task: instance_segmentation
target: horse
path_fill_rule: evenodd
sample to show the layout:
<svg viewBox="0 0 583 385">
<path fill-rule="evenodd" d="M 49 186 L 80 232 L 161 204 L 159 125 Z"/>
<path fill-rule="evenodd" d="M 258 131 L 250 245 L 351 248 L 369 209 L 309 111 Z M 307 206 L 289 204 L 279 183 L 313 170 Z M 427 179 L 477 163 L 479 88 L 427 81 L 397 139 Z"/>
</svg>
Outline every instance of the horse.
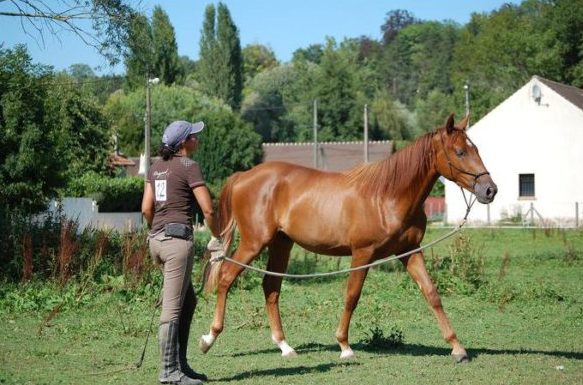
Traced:
<svg viewBox="0 0 583 385">
<path fill-rule="evenodd" d="M 381 161 L 363 164 L 342 173 L 322 171 L 282 162 L 265 162 L 247 171 L 236 173 L 229 177 L 220 194 L 219 220 L 225 253 L 229 250 L 235 229 L 239 230 L 240 242 L 231 258 L 248 266 L 266 246 L 268 250 L 267 270 L 279 273 L 286 271 L 294 242 L 310 252 L 333 256 L 351 256 L 351 268 L 356 268 L 391 255 L 404 253 L 418 249 L 425 233 L 427 221 L 423 205 L 437 179 L 441 175 L 474 194 L 480 203 L 491 203 L 497 192 L 497 188 L 479 155 L 477 148 L 466 133 L 469 115 L 455 125 L 454 115 L 450 113 L 444 126 L 422 136 L 406 147 Z M 425 268 L 423 251 L 417 251 L 401 259 L 407 271 L 417 284 L 436 318 L 443 337 L 452 347 L 451 355 L 457 363 L 467 361 L 468 355 L 445 314 L 439 294 Z M 217 290 L 215 313 L 209 333 L 200 337 L 199 346 L 203 353 L 207 352 L 223 330 L 227 295 L 234 281 L 243 270 L 242 266 L 222 260 L 212 264 L 205 283 L 207 291 Z M 350 271 L 345 292 L 344 308 L 336 332 L 336 338 L 341 350 L 340 359 L 348 359 L 356 357 L 348 342 L 350 320 L 359 300 L 368 269 Z M 282 277 L 265 275 L 262 284 L 273 342 L 280 348 L 283 357 L 296 356 L 296 351 L 286 342 L 279 309 L 279 300 Z"/>
</svg>

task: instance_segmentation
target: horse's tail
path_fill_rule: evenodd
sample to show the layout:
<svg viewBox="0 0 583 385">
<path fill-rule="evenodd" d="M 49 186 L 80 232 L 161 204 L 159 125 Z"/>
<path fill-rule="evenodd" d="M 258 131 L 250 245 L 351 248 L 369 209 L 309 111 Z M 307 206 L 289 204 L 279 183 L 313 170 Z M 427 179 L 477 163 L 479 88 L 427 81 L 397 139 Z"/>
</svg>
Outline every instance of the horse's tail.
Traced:
<svg viewBox="0 0 583 385">
<path fill-rule="evenodd" d="M 225 256 L 228 255 L 234 236 L 235 231 L 237 224 L 233 216 L 231 203 L 232 191 L 233 186 L 236 182 L 241 172 L 238 172 L 229 177 L 220 195 L 219 214 L 219 224 L 220 234 L 223 244 L 223 252 Z M 213 261 L 205 281 L 204 288 L 207 293 L 214 291 L 217 287 L 219 278 L 219 274 L 224 260 L 223 259 L 214 262 Z"/>
</svg>

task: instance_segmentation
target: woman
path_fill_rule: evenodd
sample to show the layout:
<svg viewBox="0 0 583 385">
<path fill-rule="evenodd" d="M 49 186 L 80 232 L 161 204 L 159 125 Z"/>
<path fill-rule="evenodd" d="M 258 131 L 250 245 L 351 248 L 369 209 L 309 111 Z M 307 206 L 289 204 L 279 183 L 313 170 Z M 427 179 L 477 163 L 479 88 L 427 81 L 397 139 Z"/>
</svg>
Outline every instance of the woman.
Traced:
<svg viewBox="0 0 583 385">
<path fill-rule="evenodd" d="M 163 270 L 163 283 L 162 306 L 159 329 L 159 341 L 161 353 L 161 370 L 159 379 L 162 384 L 201 384 L 207 377 L 191 369 L 187 363 L 186 355 L 190 326 L 197 302 L 191 281 L 193 262 L 193 240 L 192 217 L 195 199 L 202 210 L 207 225 L 215 236 L 218 236 L 217 224 L 212 205 L 212 201 L 198 164 L 190 159 L 190 155 L 197 150 L 198 135 L 204 128 L 204 122 L 191 123 L 184 121 L 175 121 L 165 129 L 159 153 L 161 158 L 152 165 L 146 180 L 142 204 L 142 212 L 150 228 L 149 239 L 150 254 Z"/>
</svg>

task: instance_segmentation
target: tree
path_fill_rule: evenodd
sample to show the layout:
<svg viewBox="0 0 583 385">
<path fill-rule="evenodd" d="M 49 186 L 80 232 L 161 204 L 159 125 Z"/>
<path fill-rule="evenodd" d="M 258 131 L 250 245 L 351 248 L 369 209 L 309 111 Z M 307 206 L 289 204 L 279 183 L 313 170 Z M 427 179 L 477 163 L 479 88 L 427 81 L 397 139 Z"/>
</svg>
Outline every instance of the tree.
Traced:
<svg viewBox="0 0 583 385">
<path fill-rule="evenodd" d="M 154 54 L 152 31 L 150 24 L 146 16 L 139 14 L 132 21 L 128 37 L 128 49 L 125 58 L 126 74 L 127 88 L 131 90 L 144 87 L 147 79 L 153 74 L 154 68 L 155 52 Z"/>
<path fill-rule="evenodd" d="M 58 157 L 54 158 L 52 151 L 57 146 L 59 138 L 45 126 L 46 115 L 44 107 L 47 94 L 47 82 L 50 82 L 51 74 L 49 67 L 34 64 L 23 46 L 18 46 L 11 50 L 0 50 L 0 185 L 0 206 L 9 207 L 29 213 L 43 209 L 49 198 L 56 195 L 57 189 L 65 183 L 61 172 L 64 168 L 64 163 Z"/>
<path fill-rule="evenodd" d="M 32 213 L 44 209 L 48 200 L 58 195 L 59 190 L 67 184 L 68 180 L 90 170 L 105 172 L 108 143 L 107 125 L 93 97 L 77 87 L 73 79 L 65 75 L 55 77 L 48 67 L 34 64 L 23 46 L 18 46 L 13 50 L 0 50 L 0 185 L 0 206 L 9 207 L 25 213 Z"/>
<path fill-rule="evenodd" d="M 550 40 L 555 43 L 562 59 L 557 71 L 559 75 L 558 79 L 562 80 L 578 87 L 583 87 L 583 33 L 583 0 L 556 0 L 551 3 L 555 5 L 548 12 L 548 16 L 550 24 L 549 28 L 552 32 L 549 34 L 552 36 Z"/>
<path fill-rule="evenodd" d="M 249 44 L 242 50 L 243 64 L 243 71 L 245 83 L 249 83 L 257 74 L 273 68 L 277 66 L 278 62 L 273 51 L 270 48 L 260 44 Z"/>
<path fill-rule="evenodd" d="M 560 53 L 560 47 L 549 25 L 546 1 L 527 1 L 519 5 L 506 4 L 489 15 L 473 14 L 471 20 L 462 30 L 454 51 L 452 66 L 452 84 L 457 85 L 458 92 L 454 94 L 458 105 L 463 103 L 463 91 L 461 87 L 465 81 L 469 81 L 471 88 L 473 118 L 478 119 L 501 102 L 532 76 L 536 74 L 548 78 L 561 80 L 562 57 Z"/>
<path fill-rule="evenodd" d="M 253 124 L 255 131 L 261 135 L 263 142 L 287 142 L 296 140 L 295 123 L 289 119 L 288 113 L 289 111 L 286 105 L 289 101 L 290 88 L 298 83 L 299 73 L 293 65 L 285 64 L 259 73 L 251 79 L 247 87 L 247 92 L 242 104 L 241 113 L 244 120 Z"/>
<path fill-rule="evenodd" d="M 126 48 L 126 39 L 130 24 L 136 12 L 129 3 L 122 0 L 58 0 L 50 2 L 27 0 L 15 0 L 5 3 L 9 10 L 0 12 L 0 16 L 21 18 L 23 31 L 44 43 L 44 34 L 48 32 L 58 38 L 61 31 L 67 31 L 76 35 L 86 44 L 95 48 L 113 65 L 119 63 L 119 58 Z M 91 20 L 91 28 L 86 28 L 85 20 Z"/>
<path fill-rule="evenodd" d="M 73 64 L 68 67 L 67 73 L 74 78 L 79 81 L 88 79 L 95 78 L 95 74 L 89 65 L 80 63 L 76 63 L 78 64 Z"/>
<path fill-rule="evenodd" d="M 308 61 L 317 64 L 319 64 L 322 56 L 324 47 L 320 44 L 313 44 L 304 49 L 301 48 L 294 51 L 292 58 L 292 62 L 304 61 Z"/>
<path fill-rule="evenodd" d="M 195 121 L 203 120 L 206 126 L 201 136 L 200 147 L 197 155 L 207 180 L 217 185 L 227 176 L 236 171 L 247 168 L 259 162 L 261 157 L 260 138 L 253 130 L 251 126 L 244 121 L 219 99 L 212 98 L 188 87 L 176 85 L 171 86 L 159 85 L 152 89 L 152 153 L 156 153 L 159 147 L 164 129 L 173 120 L 180 119 Z M 105 111 L 113 127 L 118 133 L 121 150 L 127 154 L 136 155 L 143 151 L 143 111 L 144 89 L 130 92 L 121 91 L 112 95 L 105 107 Z"/>
<path fill-rule="evenodd" d="M 159 77 L 161 81 L 168 85 L 172 84 L 183 75 L 177 47 L 174 29 L 169 20 L 168 16 L 159 5 L 154 8 L 152 20 L 152 28 L 154 55 L 153 75 Z"/>
<path fill-rule="evenodd" d="M 385 22 L 381 26 L 381 30 L 383 34 L 383 44 L 387 45 L 393 41 L 401 30 L 410 25 L 418 22 L 412 13 L 406 10 L 398 9 L 387 12 Z"/>
<path fill-rule="evenodd" d="M 54 133 L 59 139 L 58 144 L 53 150 L 67 166 L 61 173 L 67 183 L 72 179 L 90 171 L 102 174 L 108 174 L 107 157 L 112 149 L 111 136 L 107 122 L 96 99 L 92 97 L 91 90 L 77 87 L 70 77 L 66 75 L 54 76 L 54 81 L 49 88 L 45 102 L 46 114 L 45 123 L 52 127 Z"/>
<path fill-rule="evenodd" d="M 205 17 L 202 30 L 200 44 L 199 79 L 206 92 L 210 95 L 222 99 L 235 110 L 239 109 L 242 97 L 243 81 L 243 62 L 238 31 L 230 16 L 228 9 L 223 3 L 219 3 L 216 12 L 212 4 L 208 5 L 205 11 Z"/>
<path fill-rule="evenodd" d="M 378 139 L 405 140 L 414 138 L 408 125 L 407 112 L 405 106 L 395 101 L 391 95 L 384 89 L 376 94 L 370 109 L 372 136 Z"/>
<path fill-rule="evenodd" d="M 314 85 L 315 95 L 319 102 L 318 111 L 319 124 L 322 126 L 319 135 L 322 140 L 351 140 L 360 138 L 362 107 L 357 105 L 356 100 L 355 79 L 357 51 L 350 49 L 336 49 L 336 43 L 334 39 L 328 38 L 319 66 L 318 76 Z"/>
</svg>

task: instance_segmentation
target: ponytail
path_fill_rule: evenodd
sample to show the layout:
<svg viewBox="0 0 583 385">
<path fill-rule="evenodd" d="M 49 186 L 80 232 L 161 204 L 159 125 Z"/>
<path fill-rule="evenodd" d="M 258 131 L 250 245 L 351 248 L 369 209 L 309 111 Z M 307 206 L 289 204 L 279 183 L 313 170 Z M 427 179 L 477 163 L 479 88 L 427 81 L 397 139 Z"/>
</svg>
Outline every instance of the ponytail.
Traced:
<svg viewBox="0 0 583 385">
<path fill-rule="evenodd" d="M 166 161 L 170 159 L 176 154 L 177 150 L 176 150 L 169 146 L 163 143 L 162 143 L 159 148 L 159 152 L 158 150 L 159 156 L 160 156 Z"/>
</svg>

